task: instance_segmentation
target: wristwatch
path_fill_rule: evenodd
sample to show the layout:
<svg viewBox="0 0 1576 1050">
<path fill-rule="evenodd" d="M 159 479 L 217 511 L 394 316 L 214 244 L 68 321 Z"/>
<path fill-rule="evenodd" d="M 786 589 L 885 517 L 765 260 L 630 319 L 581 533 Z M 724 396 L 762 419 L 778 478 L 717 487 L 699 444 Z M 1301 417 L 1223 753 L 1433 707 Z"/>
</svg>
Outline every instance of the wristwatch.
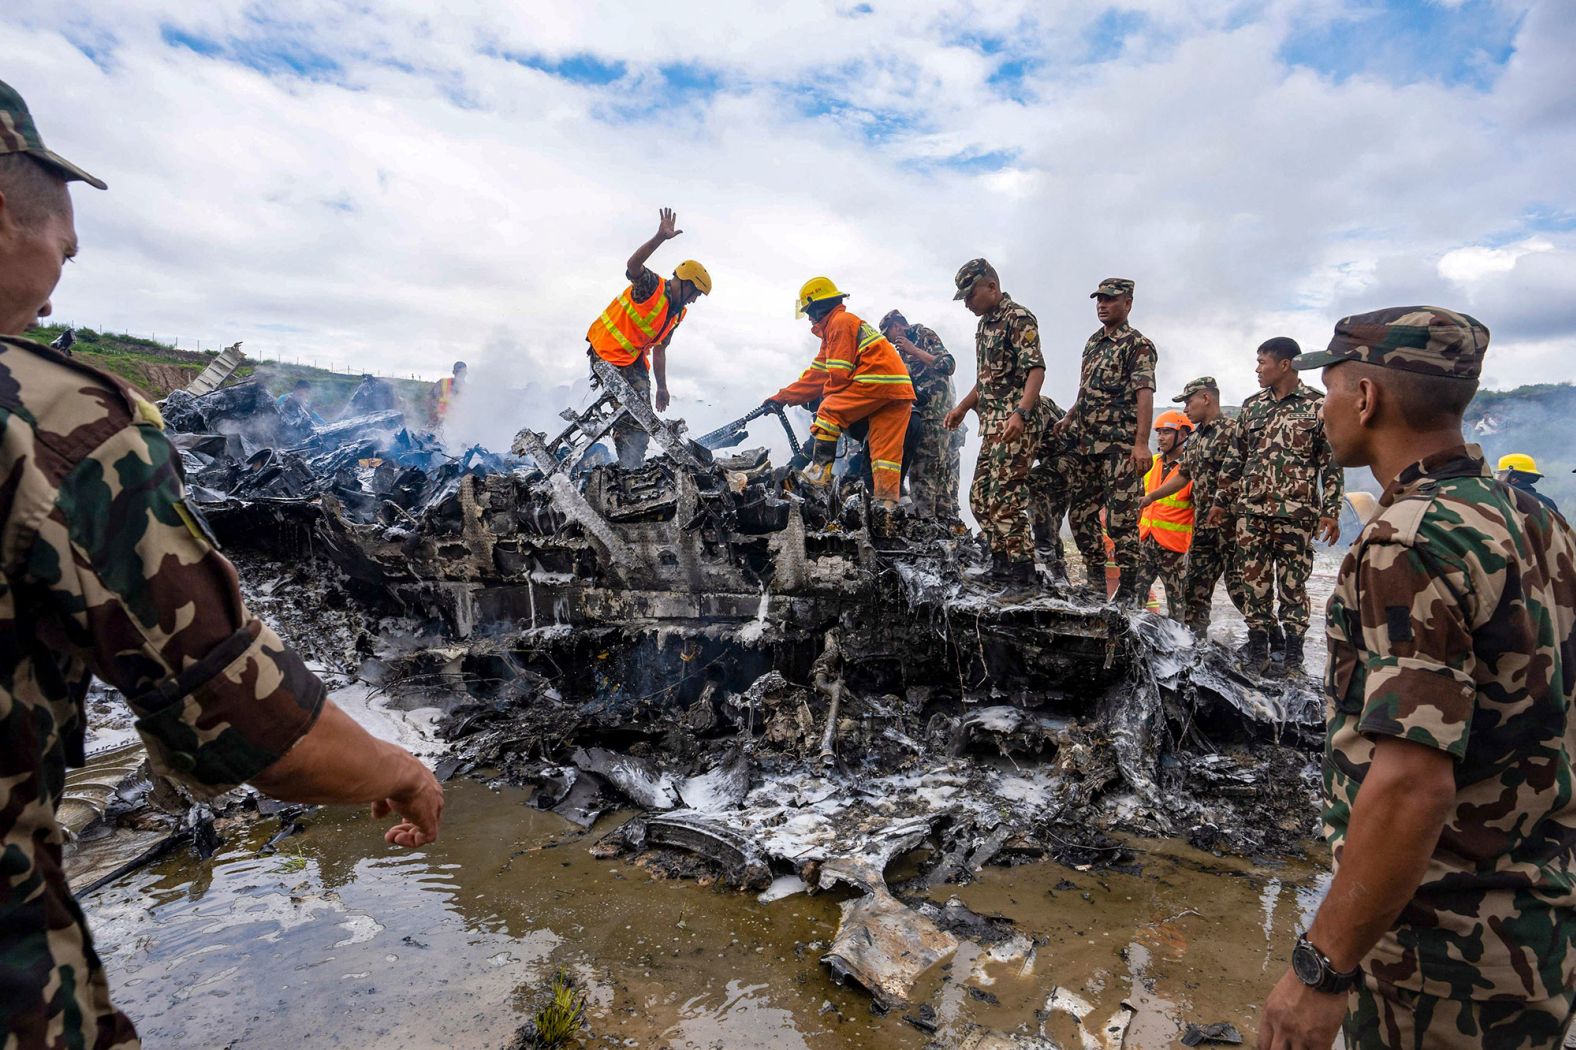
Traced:
<svg viewBox="0 0 1576 1050">
<path fill-rule="evenodd" d="M 1307 939 L 1306 934 L 1299 934 L 1291 956 L 1292 970 L 1304 984 L 1317 991 L 1332 994 L 1342 994 L 1354 985 L 1360 972 L 1360 966 L 1345 972 L 1336 971 L 1327 957 Z"/>
<path fill-rule="evenodd" d="M 1011 414 L 1017 415 L 1026 423 L 1030 422 L 1028 412 L 1024 410 L 1020 405 L 1011 410 Z"/>
</svg>

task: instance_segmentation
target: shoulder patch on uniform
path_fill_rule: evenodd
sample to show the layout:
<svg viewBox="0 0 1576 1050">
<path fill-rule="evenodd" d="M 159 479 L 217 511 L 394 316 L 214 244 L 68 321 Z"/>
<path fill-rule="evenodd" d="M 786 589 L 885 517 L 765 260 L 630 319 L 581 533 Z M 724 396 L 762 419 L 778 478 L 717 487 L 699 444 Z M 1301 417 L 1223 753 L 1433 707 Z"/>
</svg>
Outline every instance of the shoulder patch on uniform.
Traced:
<svg viewBox="0 0 1576 1050">
<path fill-rule="evenodd" d="M 184 498 L 174 502 L 174 509 L 191 535 L 200 542 L 205 543 L 216 551 L 222 549 L 207 520 L 199 508 Z"/>
<path fill-rule="evenodd" d="M 160 410 L 155 404 L 137 395 L 132 394 L 135 407 L 135 418 L 138 423 L 149 424 L 162 431 L 165 424 Z"/>
</svg>

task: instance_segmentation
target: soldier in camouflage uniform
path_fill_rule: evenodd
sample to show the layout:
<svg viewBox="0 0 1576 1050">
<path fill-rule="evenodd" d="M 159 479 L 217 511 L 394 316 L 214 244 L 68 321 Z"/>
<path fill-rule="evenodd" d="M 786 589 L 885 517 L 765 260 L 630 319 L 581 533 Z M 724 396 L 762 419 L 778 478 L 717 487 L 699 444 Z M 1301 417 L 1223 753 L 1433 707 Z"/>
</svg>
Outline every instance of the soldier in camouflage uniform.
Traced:
<svg viewBox="0 0 1576 1050">
<path fill-rule="evenodd" d="M 1061 587 L 1068 583 L 1064 543 L 1061 535 L 1062 523 L 1067 517 L 1069 485 L 1060 472 L 1072 445 L 1065 434 L 1052 434 L 1053 427 L 1046 427 L 1029 478 L 1032 531 L 1037 556 L 1054 585 Z"/>
<path fill-rule="evenodd" d="M 952 378 L 955 371 L 955 360 L 936 333 L 924 325 L 910 324 L 898 310 L 892 310 L 880 321 L 880 330 L 902 356 L 913 381 L 916 397 L 914 416 L 921 435 L 911 457 L 905 452 L 905 470 L 915 516 L 950 526 L 961 523 L 958 501 L 960 456 L 954 433 L 946 429 L 942 422 L 956 404 Z"/>
<path fill-rule="evenodd" d="M 1298 367 L 1325 367 L 1324 426 L 1340 466 L 1368 466 L 1386 490 L 1343 563 L 1328 608 L 1327 734 L 1324 765 L 1325 831 L 1333 850 L 1335 878 L 1285 976 L 1263 1006 L 1259 1046 L 1328 1047 L 1342 1022 L 1348 1048 L 1430 1047 L 1559 1048 L 1576 996 L 1576 834 L 1576 729 L 1570 717 L 1576 688 L 1576 538 L 1567 524 L 1532 497 L 1495 483 L 1479 447 L 1461 443 L 1462 416 L 1476 389 L 1489 332 L 1470 316 L 1432 307 L 1400 307 L 1344 318 L 1325 352 L 1307 355 Z"/>
<path fill-rule="evenodd" d="M 67 767 L 84 763 L 84 695 L 94 674 L 125 693 L 154 769 L 206 797 L 248 780 L 278 798 L 312 802 L 374 801 L 376 814 L 395 808 L 407 819 L 387 832 L 388 841 L 417 846 L 436 838 L 443 793 L 431 774 L 405 751 L 372 738 L 326 698 L 324 686 L 269 628 L 245 611 L 233 567 L 221 556 L 183 491 L 179 458 L 162 433 L 158 411 L 124 384 L 18 334 L 50 310 L 49 298 L 77 244 L 67 180 L 105 185 L 45 148 L 19 95 L 0 84 L 0 474 L 0 559 L 5 577 L 0 590 L 0 927 L 0 1024 L 8 1050 L 66 1047 L 128 1048 L 140 1045 L 132 1023 L 111 1004 L 102 967 L 62 868 L 63 833 L 55 817 Z"/>
<path fill-rule="evenodd" d="M 1057 473 L 1065 480 L 1069 522 L 1091 586 L 1103 591 L 1105 555 L 1099 512 L 1106 511 L 1105 530 L 1112 539 L 1121 578 L 1116 600 L 1129 605 L 1142 599 L 1133 586 L 1140 566 L 1138 522 L 1144 475 L 1152 464 L 1149 446 L 1157 354 L 1154 344 L 1127 323 L 1133 300 L 1134 282 L 1124 278 L 1107 278 L 1092 293 L 1102 327 L 1087 339 L 1083 352 L 1078 396 L 1064 418 L 1052 427 L 1053 438 L 1070 440 L 1070 448 L 1059 456 Z"/>
<path fill-rule="evenodd" d="M 1235 524 L 1230 518 L 1218 526 L 1207 525 L 1207 514 L 1214 502 L 1217 483 L 1226 450 L 1230 445 L 1233 421 L 1221 412 L 1218 385 L 1212 376 L 1204 376 L 1187 383 L 1182 392 L 1171 400 L 1183 404 L 1185 413 L 1194 424 L 1193 434 L 1183 446 L 1178 476 L 1146 497 L 1141 506 L 1180 490 L 1185 485 L 1191 483 L 1196 516 L 1185 581 L 1186 622 L 1200 641 L 1205 637 L 1211 617 L 1214 588 L 1224 574 L 1228 594 L 1239 610 L 1245 609 L 1245 592 L 1235 551 Z"/>
<path fill-rule="evenodd" d="M 1270 670 L 1270 634 L 1283 631 L 1284 671 L 1300 673 L 1309 614 L 1306 582 L 1312 570 L 1312 541 L 1316 535 L 1331 543 L 1337 539 L 1344 478 L 1332 459 L 1319 414 L 1323 399 L 1317 390 L 1299 380 L 1294 362 L 1301 349 L 1291 338 L 1276 337 L 1259 346 L 1257 375 L 1263 389 L 1246 400 L 1236 422 L 1208 524 L 1216 528 L 1235 513 L 1237 550 L 1248 598 L 1245 613 L 1248 628 L 1247 667 L 1258 674 Z M 1279 589 L 1279 615 L 1274 604 Z"/>
<path fill-rule="evenodd" d="M 956 298 L 979 318 L 976 335 L 977 384 L 945 417 L 944 426 L 955 431 L 971 409 L 979 414 L 982 441 L 970 494 L 970 505 L 991 551 L 993 577 L 1014 587 L 1030 587 L 1035 579 L 1026 479 L 1047 421 L 1061 413 L 1052 400 L 1039 396 L 1045 369 L 1035 315 L 1001 290 L 997 273 L 985 259 L 974 259 L 964 265 L 955 276 Z"/>
</svg>

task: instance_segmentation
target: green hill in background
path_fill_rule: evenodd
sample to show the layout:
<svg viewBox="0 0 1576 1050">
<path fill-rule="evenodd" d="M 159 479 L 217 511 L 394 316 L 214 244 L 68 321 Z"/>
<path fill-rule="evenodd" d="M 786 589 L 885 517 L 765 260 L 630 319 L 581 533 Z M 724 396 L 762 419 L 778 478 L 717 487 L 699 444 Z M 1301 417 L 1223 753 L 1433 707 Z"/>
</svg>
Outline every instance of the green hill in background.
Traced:
<svg viewBox="0 0 1576 1050">
<path fill-rule="evenodd" d="M 85 363 L 125 380 L 151 400 L 159 400 L 190 383 L 216 355 L 217 351 L 190 351 L 142 337 L 77 328 L 71 355 Z M 307 379 L 314 387 L 314 408 L 328 419 L 334 417 L 360 382 L 361 374 L 345 374 L 309 366 L 270 361 L 261 364 L 248 360 L 234 373 L 238 378 L 257 377 L 275 394 L 286 392 L 298 379 Z M 425 382 L 384 377 L 411 406 L 421 404 L 431 384 Z M 44 325 L 26 331 L 25 337 L 47 345 L 65 331 L 64 325 Z"/>
</svg>

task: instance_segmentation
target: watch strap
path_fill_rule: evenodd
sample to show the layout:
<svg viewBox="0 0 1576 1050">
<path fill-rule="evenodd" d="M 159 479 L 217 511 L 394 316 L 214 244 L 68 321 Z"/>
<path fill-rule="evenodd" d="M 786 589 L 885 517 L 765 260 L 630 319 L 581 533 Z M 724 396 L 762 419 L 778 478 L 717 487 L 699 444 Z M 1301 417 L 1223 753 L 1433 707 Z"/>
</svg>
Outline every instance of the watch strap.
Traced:
<svg viewBox="0 0 1576 1050">
<path fill-rule="evenodd" d="M 1298 942 L 1315 955 L 1320 965 L 1320 976 L 1318 981 L 1310 986 L 1317 991 L 1329 994 L 1342 994 L 1354 986 L 1361 971 L 1360 965 L 1344 972 L 1336 970 L 1328 957 L 1303 934 L 1299 934 Z"/>
</svg>

